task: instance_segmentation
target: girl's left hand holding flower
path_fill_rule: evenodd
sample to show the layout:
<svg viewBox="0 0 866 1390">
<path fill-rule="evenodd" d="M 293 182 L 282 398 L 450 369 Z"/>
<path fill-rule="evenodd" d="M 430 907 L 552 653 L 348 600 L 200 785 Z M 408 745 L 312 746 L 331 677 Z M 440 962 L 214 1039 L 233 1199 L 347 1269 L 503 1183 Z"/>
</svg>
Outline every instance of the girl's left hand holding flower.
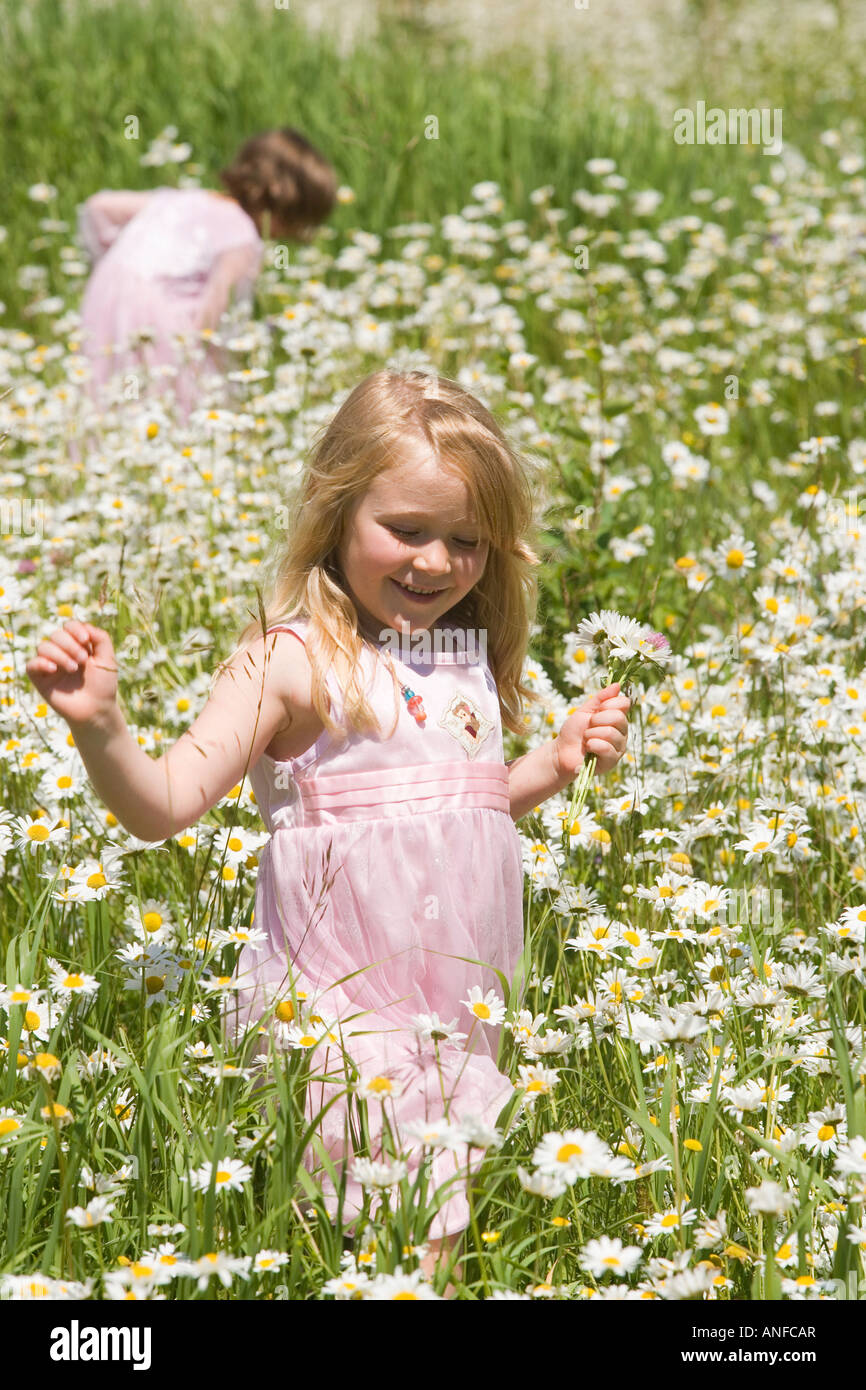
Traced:
<svg viewBox="0 0 866 1390">
<path fill-rule="evenodd" d="M 603 774 L 611 770 L 625 753 L 628 735 L 627 712 L 632 701 L 620 693 L 620 682 L 615 682 L 588 698 L 577 711 L 565 720 L 554 742 L 554 759 L 564 777 L 573 778 L 586 760 L 593 755 L 596 759 L 596 772 Z"/>
</svg>

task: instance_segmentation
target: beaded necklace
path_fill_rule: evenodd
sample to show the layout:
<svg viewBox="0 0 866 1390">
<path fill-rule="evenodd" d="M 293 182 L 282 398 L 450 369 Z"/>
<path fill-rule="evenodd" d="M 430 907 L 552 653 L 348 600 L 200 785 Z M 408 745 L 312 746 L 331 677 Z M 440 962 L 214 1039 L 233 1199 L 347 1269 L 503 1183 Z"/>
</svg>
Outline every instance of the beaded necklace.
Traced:
<svg viewBox="0 0 866 1390">
<path fill-rule="evenodd" d="M 406 702 L 408 710 L 415 720 L 419 728 L 423 728 L 427 717 L 424 709 L 422 697 L 401 681 L 395 669 L 390 653 L 382 650 L 381 655 L 386 660 L 391 671 L 400 688 L 402 695 Z"/>
</svg>

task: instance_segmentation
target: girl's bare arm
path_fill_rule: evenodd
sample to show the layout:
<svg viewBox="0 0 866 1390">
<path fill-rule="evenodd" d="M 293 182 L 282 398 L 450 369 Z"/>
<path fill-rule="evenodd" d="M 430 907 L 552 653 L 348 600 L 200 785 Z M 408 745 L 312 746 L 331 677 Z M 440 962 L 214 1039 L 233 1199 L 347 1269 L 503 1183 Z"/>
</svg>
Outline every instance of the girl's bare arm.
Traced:
<svg viewBox="0 0 866 1390">
<path fill-rule="evenodd" d="M 93 195 L 78 207 L 78 224 L 80 235 L 92 260 L 97 261 L 113 243 L 122 227 L 142 210 L 152 194 L 148 191 L 103 190 Z"/>
<path fill-rule="evenodd" d="M 253 244 L 231 248 L 222 253 L 214 263 L 203 294 L 199 312 L 199 329 L 215 329 L 228 305 L 231 294 L 235 287 L 250 293 L 259 267 L 260 252 Z"/>
<path fill-rule="evenodd" d="M 573 774 L 563 773 L 557 762 L 555 740 L 549 740 L 534 749 L 509 761 L 506 765 L 509 770 L 510 815 L 516 822 L 550 797 L 565 789 L 573 778 Z"/>
<path fill-rule="evenodd" d="M 70 730 L 96 792 L 131 835 L 150 842 L 164 841 L 197 821 L 233 787 L 238 784 L 279 731 L 292 727 L 294 757 L 314 741 L 321 727 L 311 703 L 309 667 L 304 647 L 288 634 L 275 634 L 258 638 L 221 673 L 202 713 L 166 753 L 154 760 L 136 743 L 115 703 L 105 720 L 80 725 L 70 722 Z"/>
</svg>

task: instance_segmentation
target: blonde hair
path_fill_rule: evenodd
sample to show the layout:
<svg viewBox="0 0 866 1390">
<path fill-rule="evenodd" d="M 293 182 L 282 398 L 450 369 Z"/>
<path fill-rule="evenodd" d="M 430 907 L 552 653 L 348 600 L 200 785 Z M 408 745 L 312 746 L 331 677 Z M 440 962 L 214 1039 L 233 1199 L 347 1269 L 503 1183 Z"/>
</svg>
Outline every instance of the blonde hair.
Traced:
<svg viewBox="0 0 866 1390">
<path fill-rule="evenodd" d="M 491 542 L 482 578 L 444 618 L 453 627 L 486 629 L 486 655 L 497 689 L 503 725 L 516 734 L 524 731 L 522 702 L 540 699 L 521 679 L 537 597 L 535 534 L 531 485 L 523 462 L 487 409 L 454 381 L 431 374 L 381 370 L 361 381 L 340 407 L 313 451 L 294 502 L 295 524 L 278 560 L 266 601 L 259 595 L 259 619 L 248 624 L 223 668 L 270 626 L 299 616 L 310 620 L 305 642 L 312 669 L 311 700 L 325 728 L 336 738 L 346 733 L 330 716 L 325 678 L 328 668 L 334 669 L 344 700 L 344 725 L 360 733 L 381 732 L 362 685 L 360 655 L 367 642 L 359 632 L 357 611 L 346 590 L 336 555 L 346 533 L 348 515 L 379 474 L 408 460 L 411 443 L 430 446 L 438 462 L 465 480 L 479 526 Z M 399 714 L 400 693 L 395 679 L 395 711 Z"/>
<path fill-rule="evenodd" d="M 247 213 L 258 222 L 265 212 L 277 216 L 300 238 L 328 217 L 336 200 L 337 180 L 333 167 L 321 152 L 298 131 L 289 126 L 257 134 L 244 143 L 230 165 L 220 171 L 219 178 L 231 195 L 237 199 Z"/>
</svg>

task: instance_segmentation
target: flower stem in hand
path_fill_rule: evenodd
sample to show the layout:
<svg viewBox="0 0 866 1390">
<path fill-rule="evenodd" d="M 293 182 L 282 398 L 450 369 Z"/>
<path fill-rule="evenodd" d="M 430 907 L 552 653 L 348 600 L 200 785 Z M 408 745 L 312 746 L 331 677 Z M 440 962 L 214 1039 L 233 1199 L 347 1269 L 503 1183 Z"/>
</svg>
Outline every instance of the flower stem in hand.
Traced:
<svg viewBox="0 0 866 1390">
<path fill-rule="evenodd" d="M 597 758 L 593 753 L 585 757 L 579 774 L 576 780 L 563 831 L 564 844 L 570 848 L 572 826 L 576 817 L 580 814 L 586 799 L 597 765 Z M 608 684 L 612 684 L 616 681 L 620 682 L 621 693 L 630 695 L 630 687 L 625 684 L 635 663 L 631 661 L 624 663 L 612 657 L 608 666 Z M 618 674 L 615 669 L 618 665 L 621 669 Z"/>
<path fill-rule="evenodd" d="M 571 830 L 574 821 L 581 811 L 586 799 L 590 783 L 594 775 L 597 763 L 596 755 L 590 755 L 585 759 L 575 783 L 574 791 L 565 822 L 564 832 L 567 837 L 566 843 L 570 844 Z"/>
</svg>

